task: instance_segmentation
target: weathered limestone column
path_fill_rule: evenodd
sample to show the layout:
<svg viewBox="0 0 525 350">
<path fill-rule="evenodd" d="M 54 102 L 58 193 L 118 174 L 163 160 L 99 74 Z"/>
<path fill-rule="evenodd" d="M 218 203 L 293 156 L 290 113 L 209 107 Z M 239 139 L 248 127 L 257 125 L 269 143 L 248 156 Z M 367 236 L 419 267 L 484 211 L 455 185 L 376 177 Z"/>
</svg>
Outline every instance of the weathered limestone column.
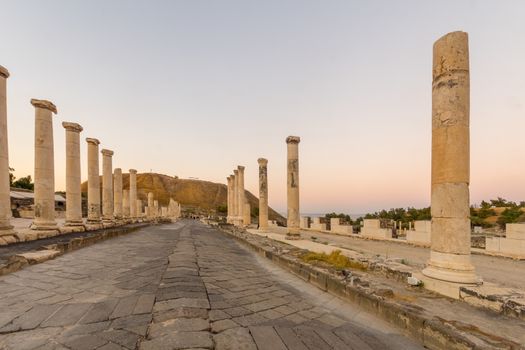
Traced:
<svg viewBox="0 0 525 350">
<path fill-rule="evenodd" d="M 154 200 L 154 217 L 159 217 L 160 215 L 159 204 L 158 200 Z"/>
<path fill-rule="evenodd" d="M 251 207 L 247 200 L 246 200 L 244 204 L 243 217 L 243 225 L 245 226 L 249 226 L 251 223 Z"/>
<path fill-rule="evenodd" d="M 435 42 L 433 51 L 432 116 L 432 150 L 431 223 L 431 248 L 430 259 L 427 266 L 422 272 L 425 276 L 444 281 L 469 284 L 479 282 L 470 258 L 471 235 L 469 199 L 470 161 L 469 138 L 469 119 L 470 99 L 468 34 L 464 32 L 454 32 L 446 35 Z"/>
<path fill-rule="evenodd" d="M 232 222 L 235 226 L 239 224 L 238 215 L 239 217 L 238 202 L 238 197 L 239 199 L 238 190 L 238 183 L 239 179 L 238 170 L 234 168 L 234 173 L 232 181 L 233 183 L 233 188 L 232 199 L 233 205 Z"/>
<path fill-rule="evenodd" d="M 143 213 L 142 200 L 138 199 L 136 200 L 137 210 L 137 217 L 142 217 L 143 215 Z"/>
<path fill-rule="evenodd" d="M 114 217 L 117 219 L 121 219 L 123 215 L 123 193 L 122 176 L 122 172 L 121 168 L 115 168 L 114 170 L 113 181 L 114 191 L 113 195 L 114 199 Z"/>
<path fill-rule="evenodd" d="M 103 167 L 102 186 L 102 197 L 103 221 L 113 221 L 114 217 L 113 181 L 112 157 L 114 153 L 113 151 L 105 149 L 101 149 Z"/>
<path fill-rule="evenodd" d="M 147 197 L 148 201 L 148 217 L 152 218 L 155 216 L 154 209 L 154 194 L 151 192 L 149 192 Z"/>
<path fill-rule="evenodd" d="M 132 218 L 136 218 L 137 216 L 137 208 L 136 204 L 137 198 L 137 182 L 136 178 L 137 172 L 135 169 L 130 169 L 129 172 L 129 186 L 130 186 L 129 190 L 130 216 Z"/>
<path fill-rule="evenodd" d="M 9 71 L 0 65 L 0 236 L 13 235 L 15 232 L 12 225 L 10 223 L 11 213 L 10 192 L 9 171 L 8 148 L 7 117 L 7 79 L 9 76 Z"/>
<path fill-rule="evenodd" d="M 288 230 L 286 238 L 289 239 L 300 239 L 300 224 L 299 201 L 299 170 L 298 147 L 300 140 L 300 138 L 296 136 L 290 136 L 286 138 L 287 148 L 287 224 Z"/>
<path fill-rule="evenodd" d="M 239 166 L 237 167 L 238 171 L 238 200 L 237 198 L 238 204 L 237 203 L 238 212 L 238 216 L 239 226 L 243 226 L 244 224 L 244 218 L 245 200 L 244 179 L 244 173 L 245 167 L 243 166 Z"/>
<path fill-rule="evenodd" d="M 80 133 L 84 130 L 78 123 L 64 122 L 62 124 L 66 131 L 66 216 L 65 225 L 72 226 L 76 226 L 83 225 L 82 214 L 81 181 L 80 141 Z"/>
<path fill-rule="evenodd" d="M 130 216 L 129 190 L 123 190 L 122 193 L 122 216 L 125 218 L 129 218 Z"/>
<path fill-rule="evenodd" d="M 267 166 L 268 160 L 264 158 L 258 158 L 259 170 L 259 230 L 264 231 L 268 230 L 268 187 Z"/>
<path fill-rule="evenodd" d="M 31 99 L 31 103 L 35 108 L 35 144 L 34 205 L 35 217 L 31 228 L 34 230 L 52 230 L 58 228 L 55 219 L 55 197 L 54 164 L 54 149 L 53 130 L 52 115 L 57 113 L 56 107 L 53 103 L 43 100 Z"/>
<path fill-rule="evenodd" d="M 232 200 L 232 189 L 233 191 L 232 182 L 232 177 L 231 175 L 227 177 L 227 223 L 230 223 L 231 221 L 232 205 L 233 205 Z"/>
<path fill-rule="evenodd" d="M 101 220 L 100 189 L 99 164 L 99 156 L 98 151 L 100 143 L 98 139 L 90 138 L 85 138 L 88 145 L 88 214 L 87 223 L 99 223 Z"/>
</svg>

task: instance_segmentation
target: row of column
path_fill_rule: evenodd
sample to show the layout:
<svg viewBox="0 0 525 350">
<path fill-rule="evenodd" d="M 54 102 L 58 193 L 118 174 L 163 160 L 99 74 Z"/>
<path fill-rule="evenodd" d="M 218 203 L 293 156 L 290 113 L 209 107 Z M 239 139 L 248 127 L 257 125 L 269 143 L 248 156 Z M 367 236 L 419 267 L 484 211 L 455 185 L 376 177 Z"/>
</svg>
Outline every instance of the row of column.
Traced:
<svg viewBox="0 0 525 350">
<path fill-rule="evenodd" d="M 287 220 L 287 225 L 288 229 L 287 236 L 288 239 L 296 239 L 300 238 L 299 225 L 300 214 L 299 213 L 299 160 L 298 145 L 300 142 L 300 138 L 296 136 L 290 136 L 286 138 L 287 148 L 287 207 L 288 211 Z M 248 225 L 250 217 L 246 217 L 246 210 L 249 214 L 250 207 L 247 204 L 244 188 L 244 166 L 239 166 L 234 170 L 234 174 L 227 177 L 227 222 L 239 226 L 244 225 Z M 259 230 L 264 231 L 268 229 L 268 173 L 267 168 L 268 160 L 264 158 L 258 158 L 259 170 Z"/>
<path fill-rule="evenodd" d="M 227 222 L 239 226 L 245 226 L 250 224 L 250 207 L 245 195 L 244 182 L 244 173 L 245 167 L 240 165 L 232 171 L 235 173 L 227 178 L 228 183 L 227 192 L 227 205 L 228 211 L 227 218 Z"/>
<path fill-rule="evenodd" d="M 113 151 L 103 149 L 101 152 L 103 156 L 102 202 L 101 206 L 98 149 L 100 143 L 97 139 L 87 138 L 88 150 L 88 223 L 99 223 L 102 217 L 105 221 L 111 221 L 115 218 L 128 217 L 138 217 L 137 208 L 140 204 L 137 199 L 136 176 L 136 170 L 130 169 L 130 185 L 128 198 L 123 194 L 122 185 L 122 169 L 116 169 L 113 175 L 112 162 Z M 37 230 L 54 230 L 58 228 L 55 218 L 55 190 L 54 159 L 53 114 L 57 114 L 57 108 L 52 102 L 45 100 L 31 99 L 31 103 L 35 109 L 35 136 L 34 181 L 35 185 L 34 194 L 34 220 L 30 228 Z M 74 226 L 83 225 L 82 214 L 80 146 L 80 133 L 84 130 L 79 124 L 70 122 L 62 122 L 66 135 L 66 225 Z M 8 70 L 0 65 L 0 236 L 14 234 L 13 228 L 10 224 L 11 213 L 7 127 L 7 97 L 6 97 Z M 128 203 L 123 204 L 126 199 Z"/>
</svg>

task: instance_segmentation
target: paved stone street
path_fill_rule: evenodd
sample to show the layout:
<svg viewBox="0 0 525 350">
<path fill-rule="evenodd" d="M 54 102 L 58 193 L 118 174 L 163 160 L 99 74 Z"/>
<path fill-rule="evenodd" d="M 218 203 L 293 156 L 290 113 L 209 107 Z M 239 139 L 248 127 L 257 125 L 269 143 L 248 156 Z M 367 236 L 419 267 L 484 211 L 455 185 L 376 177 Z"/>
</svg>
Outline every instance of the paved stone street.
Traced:
<svg viewBox="0 0 525 350">
<path fill-rule="evenodd" d="M 212 349 L 421 349 L 419 345 L 403 336 L 384 322 L 352 305 L 326 294 L 264 260 L 223 234 L 198 222 L 186 220 L 173 224 L 146 228 L 134 233 L 97 244 L 0 278 L 0 349 L 180 349 L 201 348 Z"/>
</svg>

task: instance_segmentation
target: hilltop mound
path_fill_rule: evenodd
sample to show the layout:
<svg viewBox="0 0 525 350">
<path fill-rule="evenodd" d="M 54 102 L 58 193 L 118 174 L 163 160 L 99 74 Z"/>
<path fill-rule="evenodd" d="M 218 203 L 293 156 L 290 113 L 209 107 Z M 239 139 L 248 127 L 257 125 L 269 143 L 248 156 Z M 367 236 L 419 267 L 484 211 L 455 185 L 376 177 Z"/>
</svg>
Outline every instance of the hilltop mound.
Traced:
<svg viewBox="0 0 525 350">
<path fill-rule="evenodd" d="M 190 179 L 181 179 L 161 174 L 153 173 L 145 173 L 141 174 L 137 174 L 137 184 L 138 198 L 142 200 L 146 203 L 148 193 L 152 191 L 161 206 L 168 206 L 170 197 L 182 204 L 183 208 L 197 208 L 206 211 L 216 211 L 219 206 L 226 206 L 227 202 L 227 186 L 223 184 L 206 181 Z M 254 208 L 258 208 L 258 198 L 248 191 L 246 191 L 247 198 L 252 209 L 252 215 Z M 285 223 L 285 218 L 269 207 L 269 219 L 277 221 L 281 223 Z M 129 188 L 129 173 L 123 174 L 123 188 Z M 87 192 L 87 182 L 82 183 L 82 192 Z"/>
</svg>

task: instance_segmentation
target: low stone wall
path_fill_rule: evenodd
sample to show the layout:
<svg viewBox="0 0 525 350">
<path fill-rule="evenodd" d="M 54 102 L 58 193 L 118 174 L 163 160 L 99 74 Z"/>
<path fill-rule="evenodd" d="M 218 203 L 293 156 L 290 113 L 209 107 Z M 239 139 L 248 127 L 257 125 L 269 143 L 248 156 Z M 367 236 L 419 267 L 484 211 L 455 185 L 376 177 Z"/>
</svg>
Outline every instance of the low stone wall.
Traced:
<svg viewBox="0 0 525 350">
<path fill-rule="evenodd" d="M 247 245 L 261 255 L 322 290 L 346 300 L 356 303 L 367 311 L 371 312 L 385 319 L 396 326 L 404 330 L 411 336 L 419 341 L 426 347 L 430 349 L 467 349 L 490 348 L 495 345 L 489 341 L 496 338 L 498 348 L 519 349 L 520 345 L 509 340 L 503 339 L 496 334 L 481 334 L 477 332 L 469 332 L 470 327 L 476 327 L 466 324 L 456 325 L 440 318 L 427 316 L 421 309 L 393 300 L 388 297 L 393 292 L 375 288 L 368 282 L 360 278 L 353 278 L 349 279 L 341 274 L 305 263 L 297 258 L 297 253 L 293 254 L 288 246 L 275 241 L 260 237 L 256 239 L 249 233 L 227 227 L 222 227 L 222 231 L 243 243 Z M 406 275 L 394 273 L 398 277 L 406 279 Z"/>
</svg>

